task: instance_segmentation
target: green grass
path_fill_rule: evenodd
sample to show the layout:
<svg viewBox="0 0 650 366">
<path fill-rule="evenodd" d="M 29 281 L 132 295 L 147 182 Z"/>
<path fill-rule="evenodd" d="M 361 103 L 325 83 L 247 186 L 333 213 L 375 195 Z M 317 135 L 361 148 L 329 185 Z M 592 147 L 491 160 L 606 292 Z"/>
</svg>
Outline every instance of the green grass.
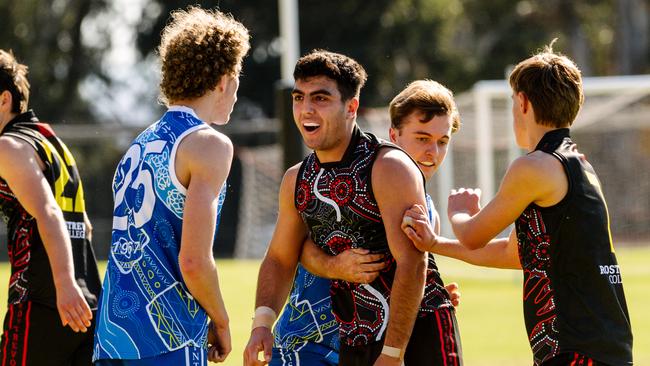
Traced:
<svg viewBox="0 0 650 366">
<path fill-rule="evenodd" d="M 521 297 L 521 273 L 516 271 L 484 269 L 445 258 L 439 258 L 438 262 L 445 281 L 459 282 L 462 294 L 461 305 L 457 313 L 463 344 L 465 364 L 469 366 L 511 366 L 530 365 L 532 357 L 528 345 L 523 321 Z M 254 303 L 254 297 L 259 261 L 218 260 L 221 285 L 230 317 L 234 350 L 224 365 L 241 365 L 243 349 L 248 339 Z M 635 365 L 650 365 L 650 312 L 646 311 L 650 298 L 650 247 L 638 248 L 621 248 L 617 252 L 623 275 L 627 299 L 635 338 L 634 351 Z M 0 287 L 0 304 L 6 304 L 6 280 Z M 0 267 L 0 276 L 8 280 L 8 265 L 4 262 Z"/>
</svg>

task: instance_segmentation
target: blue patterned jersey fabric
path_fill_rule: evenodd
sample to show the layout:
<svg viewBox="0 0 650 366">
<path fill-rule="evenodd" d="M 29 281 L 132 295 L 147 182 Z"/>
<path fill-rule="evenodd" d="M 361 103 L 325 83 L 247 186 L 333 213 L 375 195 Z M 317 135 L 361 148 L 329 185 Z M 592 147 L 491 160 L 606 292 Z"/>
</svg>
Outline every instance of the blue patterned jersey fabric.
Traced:
<svg viewBox="0 0 650 366">
<path fill-rule="evenodd" d="M 97 315 L 95 338 L 94 359 L 139 359 L 163 354 L 188 346 L 206 347 L 208 315 L 189 292 L 182 278 L 178 262 L 186 188 L 178 181 L 174 166 L 177 147 L 183 138 L 195 131 L 210 127 L 198 119 L 191 109 L 184 107 L 171 107 L 160 120 L 150 126 L 137 137 L 120 162 L 116 170 L 112 187 L 114 194 L 114 211 L 111 248 Z M 226 194 L 222 187 L 219 199 L 219 212 Z"/>
<path fill-rule="evenodd" d="M 271 366 L 291 366 L 303 364 L 316 365 L 338 365 L 339 342 L 338 325 L 332 311 L 329 290 L 331 281 L 314 275 L 298 264 L 289 300 L 285 306 L 274 328 L 274 346 Z M 431 198 L 427 193 L 426 198 L 427 209 L 430 223 L 434 228 L 436 223 L 435 207 Z"/>
<path fill-rule="evenodd" d="M 307 352 L 325 355 L 330 354 L 330 357 L 335 357 L 334 364 L 338 364 L 338 354 L 339 344 L 338 325 L 332 311 L 331 302 L 329 293 L 330 281 L 312 274 L 305 269 L 302 265 L 298 264 L 290 297 L 274 328 L 274 353 L 272 365 L 289 365 L 300 364 L 300 355 Z"/>
</svg>

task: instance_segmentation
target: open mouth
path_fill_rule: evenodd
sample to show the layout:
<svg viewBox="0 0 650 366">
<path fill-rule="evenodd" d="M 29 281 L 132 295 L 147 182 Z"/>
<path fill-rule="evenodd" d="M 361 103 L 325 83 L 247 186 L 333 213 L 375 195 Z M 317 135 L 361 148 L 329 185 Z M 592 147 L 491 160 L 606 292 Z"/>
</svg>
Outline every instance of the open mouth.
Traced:
<svg viewBox="0 0 650 366">
<path fill-rule="evenodd" d="M 316 130 L 320 127 L 320 125 L 315 123 L 306 123 L 302 125 L 307 132 L 312 132 Z"/>
<path fill-rule="evenodd" d="M 426 162 L 418 161 L 418 165 L 419 164 L 426 167 L 433 167 L 435 164 L 432 162 Z"/>
</svg>

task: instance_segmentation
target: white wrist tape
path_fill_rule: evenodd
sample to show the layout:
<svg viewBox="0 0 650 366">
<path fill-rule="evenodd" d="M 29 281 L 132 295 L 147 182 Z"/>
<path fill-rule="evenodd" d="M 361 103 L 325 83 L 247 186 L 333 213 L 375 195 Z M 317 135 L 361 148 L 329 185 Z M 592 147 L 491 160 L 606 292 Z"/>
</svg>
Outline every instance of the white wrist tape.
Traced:
<svg viewBox="0 0 650 366">
<path fill-rule="evenodd" d="M 381 352 L 383 354 L 390 357 L 400 359 L 398 360 L 403 360 L 404 355 L 402 349 L 385 345 L 384 345 Z"/>
<path fill-rule="evenodd" d="M 275 311 L 271 308 L 267 306 L 261 306 L 256 308 L 253 319 L 252 329 L 260 327 L 265 327 L 271 329 L 277 318 Z"/>
</svg>

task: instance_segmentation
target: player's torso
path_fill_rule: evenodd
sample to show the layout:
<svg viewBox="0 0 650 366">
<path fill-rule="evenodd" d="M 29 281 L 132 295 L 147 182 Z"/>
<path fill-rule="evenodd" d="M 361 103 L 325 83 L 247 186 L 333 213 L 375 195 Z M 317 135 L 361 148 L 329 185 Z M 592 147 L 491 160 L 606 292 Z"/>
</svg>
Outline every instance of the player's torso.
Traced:
<svg viewBox="0 0 650 366">
<path fill-rule="evenodd" d="M 176 350 L 185 346 L 204 346 L 207 334 L 207 315 L 190 293 L 183 281 L 178 261 L 182 231 L 182 220 L 187 189 L 178 181 L 175 171 L 175 161 L 176 151 L 182 139 L 198 129 L 210 128 L 197 118 L 191 109 L 173 106 L 161 119 L 138 136 L 118 165 L 113 182 L 114 200 L 114 210 L 112 240 L 100 307 L 96 344 L 95 358 L 141 358 Z M 223 188 L 219 205 L 220 211 L 225 192 Z"/>
<path fill-rule="evenodd" d="M 71 241 L 75 276 L 79 285 L 82 289 L 91 308 L 96 308 L 100 287 L 99 278 L 92 248 L 86 237 L 86 225 L 84 219 L 85 206 L 83 189 L 74 158 L 68 149 L 56 136 L 48 124 L 38 122 L 33 112 L 30 111 L 19 116 L 5 127 L 2 134 L 16 138 L 31 145 L 44 166 L 43 174 L 50 186 L 55 199 L 62 211 Z M 56 295 L 49 261 L 39 233 L 35 218 L 27 213 L 5 181 L 0 177 L 0 209 L 4 220 L 8 226 L 8 249 L 12 272 L 10 282 L 8 303 L 16 303 L 29 300 L 56 308 Z"/>
<path fill-rule="evenodd" d="M 372 166 L 381 148 L 397 148 L 355 128 L 350 144 L 340 162 L 320 163 L 315 154 L 310 154 L 303 162 L 296 181 L 295 204 L 310 232 L 314 242 L 330 255 L 336 255 L 349 248 L 365 248 L 372 252 L 385 254 L 388 266 L 372 284 L 360 285 L 336 280 L 332 282 L 332 302 L 334 311 L 340 326 L 341 341 L 349 345 L 363 345 L 380 340 L 384 334 L 389 310 L 390 294 L 395 272 L 396 264 L 390 253 L 380 212 L 372 190 Z M 437 307 L 450 305 L 448 298 L 434 264 L 429 269 L 427 277 L 427 287 L 420 314 L 434 311 Z"/>
<path fill-rule="evenodd" d="M 530 341 L 536 363 L 540 363 L 562 352 L 576 351 L 584 353 L 597 360 L 614 364 L 627 364 L 631 359 L 631 334 L 627 309 L 623 292 L 622 280 L 611 240 L 608 212 L 598 179 L 592 167 L 577 150 L 569 138 L 567 129 L 553 131 L 544 136 L 537 148 L 557 158 L 562 164 L 568 179 L 569 187 L 567 195 L 556 206 L 542 207 L 532 204 L 522 214 L 515 223 L 519 246 L 519 254 L 524 274 L 524 313 Z"/>
</svg>

